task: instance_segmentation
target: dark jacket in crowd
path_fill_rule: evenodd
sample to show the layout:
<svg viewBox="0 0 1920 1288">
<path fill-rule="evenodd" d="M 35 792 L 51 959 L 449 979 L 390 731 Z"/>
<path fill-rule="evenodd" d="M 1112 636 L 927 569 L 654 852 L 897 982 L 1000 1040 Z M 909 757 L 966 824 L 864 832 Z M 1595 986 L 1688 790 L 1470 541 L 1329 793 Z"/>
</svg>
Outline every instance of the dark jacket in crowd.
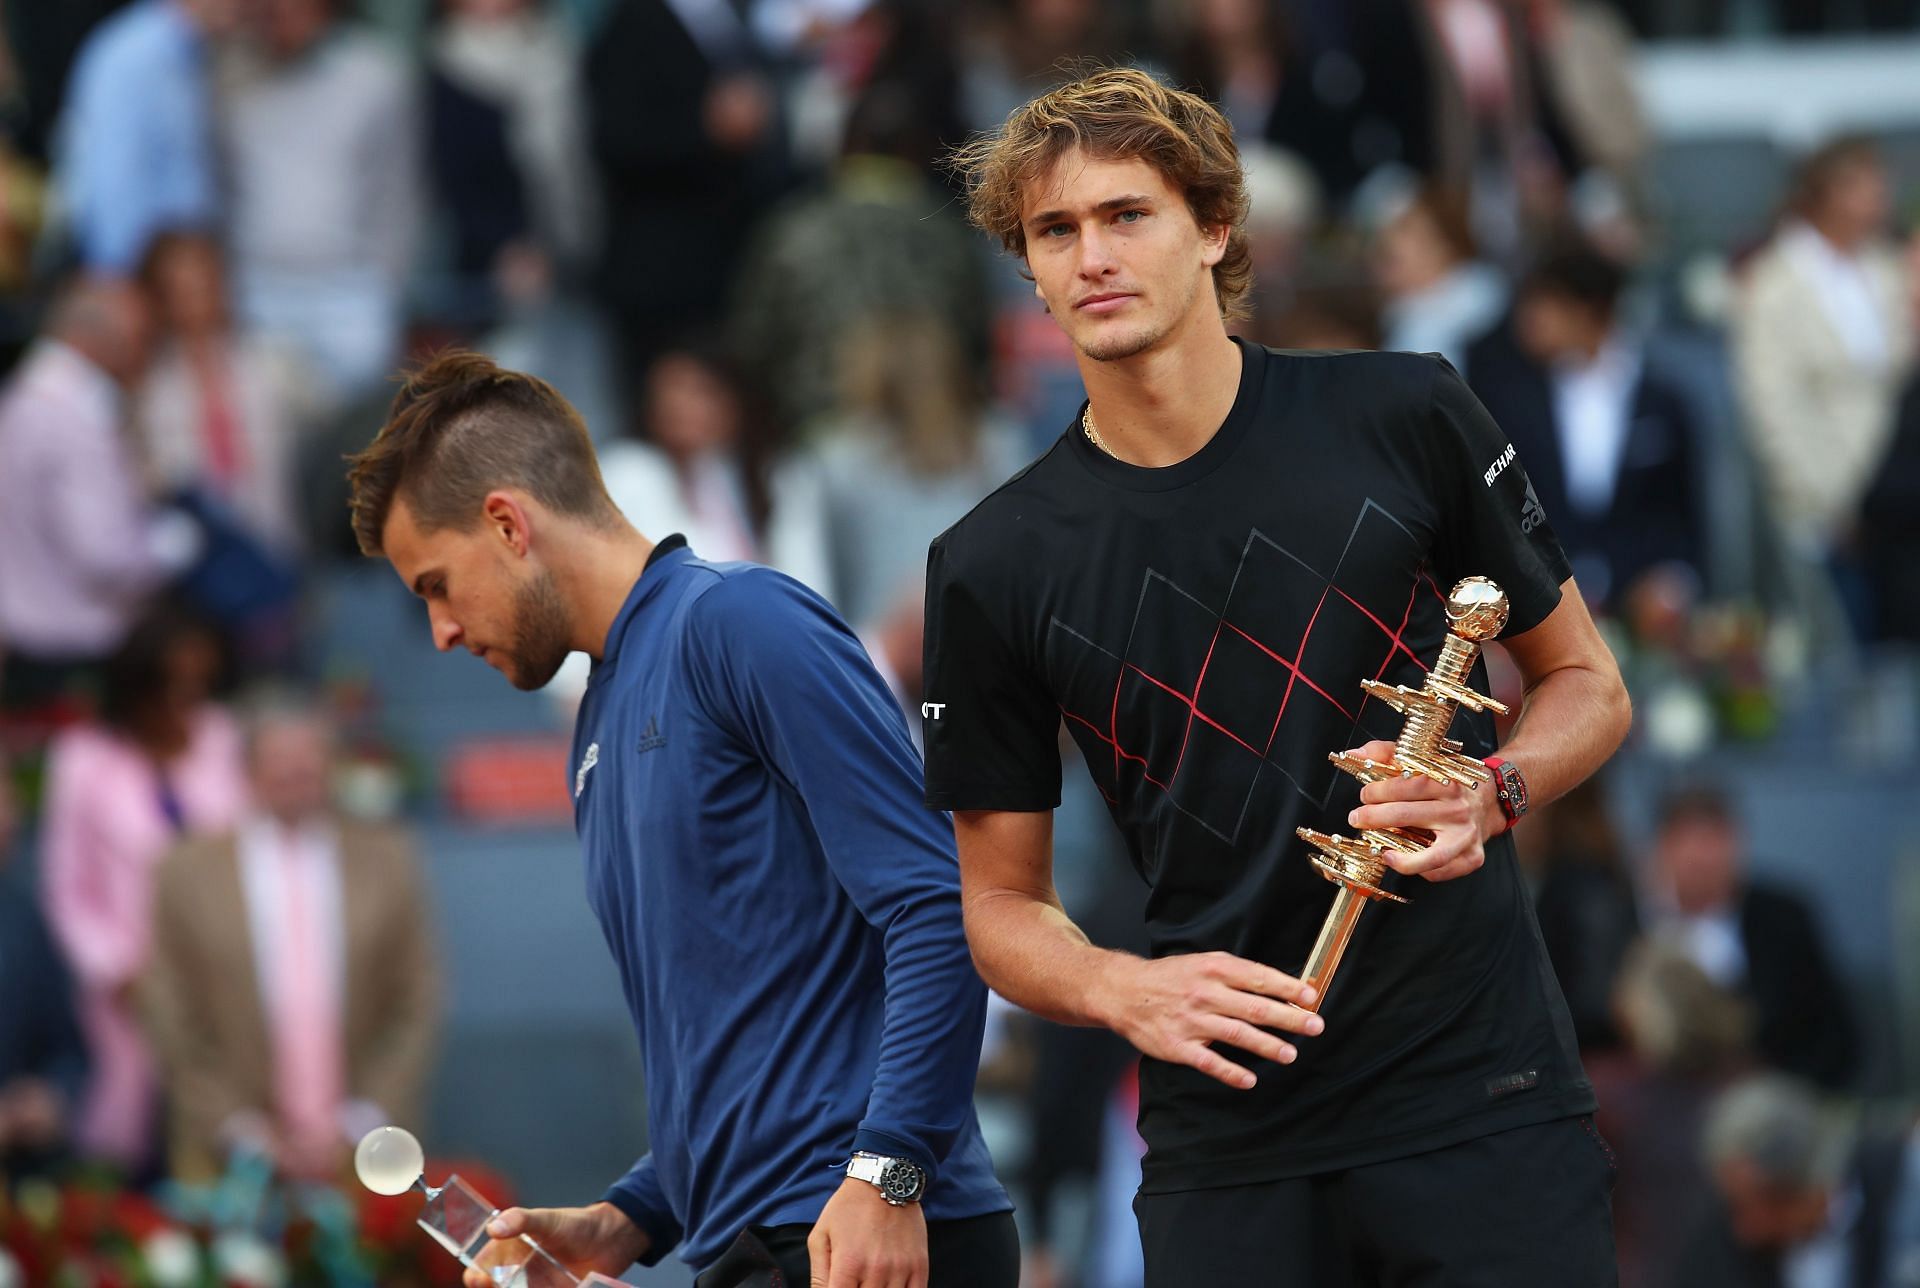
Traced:
<svg viewBox="0 0 1920 1288">
<path fill-rule="evenodd" d="M 1700 572 L 1703 562 L 1702 482 L 1698 467 L 1698 418 L 1685 394 L 1644 363 L 1632 401 L 1630 429 L 1621 455 L 1610 505 L 1604 514 L 1578 513 L 1569 501 L 1550 371 L 1520 348 L 1508 323 L 1474 344 L 1468 352 L 1468 382 L 1513 444 L 1548 518 L 1578 572 L 1595 559 L 1605 566 L 1605 588 L 1582 581 L 1583 589 L 1609 604 L 1648 567 L 1674 561 Z"/>
<path fill-rule="evenodd" d="M 601 288 L 637 377 L 642 365 L 688 328 L 716 321 L 728 299 L 733 272 L 756 217 L 763 211 L 774 179 L 766 151 L 728 152 L 711 141 L 705 116 L 708 92 L 724 75 L 755 70 L 756 54 L 746 42 L 724 53 L 705 51 L 665 0 L 624 0 L 609 16 L 587 55 L 586 88 L 590 149 L 603 183 L 609 233 L 605 243 Z"/>
<path fill-rule="evenodd" d="M 44 1080 L 61 1093 L 69 1107 L 78 1105 L 86 1070 L 85 1046 L 71 1005 L 71 982 L 27 883 L 14 876 L 0 875 L 0 1091 L 23 1077 Z M 1 1172 L 33 1160 L 0 1159 Z"/>
<path fill-rule="evenodd" d="M 1756 1010 L 1755 1047 L 1765 1065 L 1805 1078 L 1832 1091 L 1848 1086 L 1856 1070 L 1858 1047 L 1857 1032 L 1848 1001 L 1810 907 L 1797 893 L 1756 881 L 1742 892 L 1738 914 L 1742 943 L 1747 959 L 1748 990 Z"/>
<path fill-rule="evenodd" d="M 1898 407 L 1893 440 L 1862 502 L 1858 542 L 1860 558 L 1873 589 L 1875 634 L 1884 639 L 1920 642 L 1920 377 L 1905 388 Z"/>
<path fill-rule="evenodd" d="M 1633 889 L 1619 872 L 1575 859 L 1551 863 L 1536 895 L 1536 912 L 1544 945 L 1568 1006 L 1578 1044 L 1583 1052 L 1620 1047 L 1622 1039 L 1613 1016 L 1613 992 L 1626 952 L 1641 931 Z"/>
</svg>

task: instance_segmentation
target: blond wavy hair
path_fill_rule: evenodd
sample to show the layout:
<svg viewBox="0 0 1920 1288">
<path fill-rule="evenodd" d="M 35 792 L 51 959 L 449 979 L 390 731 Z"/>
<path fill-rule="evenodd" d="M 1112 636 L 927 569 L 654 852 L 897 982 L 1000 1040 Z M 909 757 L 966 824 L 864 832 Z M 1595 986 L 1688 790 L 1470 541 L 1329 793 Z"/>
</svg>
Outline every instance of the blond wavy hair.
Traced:
<svg viewBox="0 0 1920 1288">
<path fill-rule="evenodd" d="M 950 164 L 966 185 L 970 219 L 1016 257 L 1026 259 L 1026 239 L 1021 217 L 1027 187 L 1045 177 L 1062 155 L 1076 148 L 1099 160 L 1144 160 L 1181 193 L 1201 228 L 1228 227 L 1227 250 L 1212 272 L 1222 318 L 1244 318 L 1252 283 L 1252 261 L 1244 227 L 1249 207 L 1244 175 L 1231 125 L 1217 108 L 1198 95 L 1171 87 L 1132 67 L 1091 70 L 1017 109 L 998 132 L 977 137 L 955 151 Z"/>
</svg>

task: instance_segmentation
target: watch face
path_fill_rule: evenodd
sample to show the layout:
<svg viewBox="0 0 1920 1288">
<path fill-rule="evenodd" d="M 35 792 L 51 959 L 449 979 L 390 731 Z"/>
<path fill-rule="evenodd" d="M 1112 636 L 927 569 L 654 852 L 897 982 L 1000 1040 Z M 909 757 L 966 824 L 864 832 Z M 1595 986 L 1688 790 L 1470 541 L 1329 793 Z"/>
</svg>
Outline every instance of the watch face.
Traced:
<svg viewBox="0 0 1920 1288">
<path fill-rule="evenodd" d="M 1527 811 L 1528 801 L 1525 783 L 1516 766 L 1502 765 L 1500 770 L 1503 796 L 1507 802 L 1509 814 L 1516 818 Z"/>
<path fill-rule="evenodd" d="M 889 1162 L 882 1172 L 880 1185 L 883 1195 L 889 1200 L 896 1203 L 914 1202 L 918 1199 L 925 1185 L 925 1174 L 920 1168 L 909 1162 L 895 1160 Z"/>
</svg>

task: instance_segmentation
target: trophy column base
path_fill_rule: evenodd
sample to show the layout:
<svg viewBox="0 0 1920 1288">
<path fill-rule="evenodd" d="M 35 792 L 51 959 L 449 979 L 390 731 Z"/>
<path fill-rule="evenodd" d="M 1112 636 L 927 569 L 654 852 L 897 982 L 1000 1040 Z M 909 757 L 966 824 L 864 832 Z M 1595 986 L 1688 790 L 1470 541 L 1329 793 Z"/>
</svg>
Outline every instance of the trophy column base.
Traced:
<svg viewBox="0 0 1920 1288">
<path fill-rule="evenodd" d="M 1323 876 L 1340 887 L 1299 978 L 1315 990 L 1315 1001 L 1302 1009 L 1318 1012 L 1324 1002 L 1333 978 L 1366 904 L 1383 899 L 1405 904 L 1408 900 L 1381 887 L 1387 865 L 1378 857 L 1379 847 L 1302 827 L 1297 834 L 1317 849 L 1311 860 Z"/>
<path fill-rule="evenodd" d="M 1314 1000 L 1301 1008 L 1316 1013 L 1325 1000 L 1328 988 L 1358 921 L 1358 917 L 1369 901 L 1353 887 L 1342 884 L 1301 974 L 1302 982 L 1314 990 Z"/>
</svg>

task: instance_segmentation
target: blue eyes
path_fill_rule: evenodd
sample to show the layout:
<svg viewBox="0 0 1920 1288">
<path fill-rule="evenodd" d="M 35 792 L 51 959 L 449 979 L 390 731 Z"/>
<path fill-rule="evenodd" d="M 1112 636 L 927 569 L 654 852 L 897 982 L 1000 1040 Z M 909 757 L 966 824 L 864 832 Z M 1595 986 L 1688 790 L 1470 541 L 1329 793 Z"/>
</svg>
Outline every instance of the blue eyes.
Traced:
<svg viewBox="0 0 1920 1288">
<path fill-rule="evenodd" d="M 1140 209 L 1129 209 L 1118 212 L 1114 217 L 1114 222 L 1129 225 L 1135 224 L 1146 217 L 1147 211 Z M 1040 235 L 1044 238 L 1058 239 L 1074 231 L 1074 225 L 1066 223 L 1056 223 L 1045 228 Z"/>
</svg>

